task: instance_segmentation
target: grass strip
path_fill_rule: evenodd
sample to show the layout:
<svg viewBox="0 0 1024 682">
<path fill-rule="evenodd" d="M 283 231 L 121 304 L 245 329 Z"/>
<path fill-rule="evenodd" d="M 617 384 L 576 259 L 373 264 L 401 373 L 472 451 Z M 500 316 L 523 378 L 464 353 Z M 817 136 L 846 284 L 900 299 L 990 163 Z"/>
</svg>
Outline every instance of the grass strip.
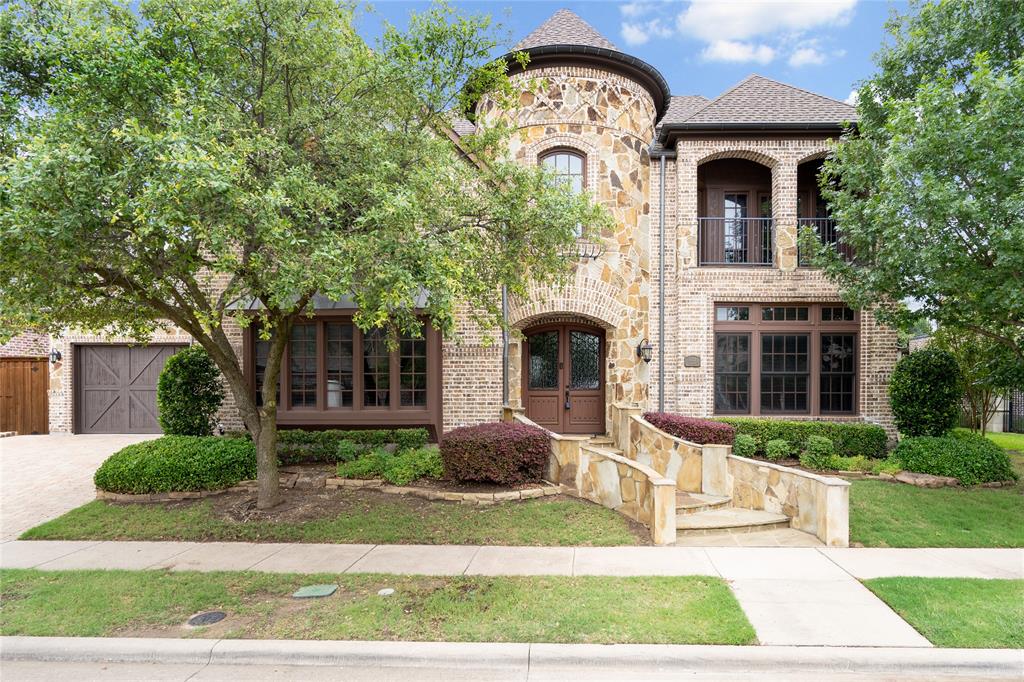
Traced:
<svg viewBox="0 0 1024 682">
<path fill-rule="evenodd" d="M 893 577 L 864 581 L 868 587 L 932 643 L 941 647 L 964 648 L 1024 648 L 1024 580 L 996 580 L 957 578 L 927 578 Z"/>
<path fill-rule="evenodd" d="M 305 575 L 234 572 L 205 573 L 149 571 L 45 571 L 13 569 L 0 571 L 0 632 L 5 635 L 60 636 L 151 636 L 374 640 L 611 643 L 754 644 L 755 633 L 725 582 L 711 577 L 438 577 L 365 574 Z M 201 629 L 185 629 L 182 624 L 192 613 L 212 609 L 226 610 L 228 617 L 221 623 Z M 339 591 L 325 599 L 294 600 L 290 596 L 300 585 L 338 583 Z M 395 594 L 382 598 L 376 592 L 385 587 L 395 588 Z"/>
</svg>

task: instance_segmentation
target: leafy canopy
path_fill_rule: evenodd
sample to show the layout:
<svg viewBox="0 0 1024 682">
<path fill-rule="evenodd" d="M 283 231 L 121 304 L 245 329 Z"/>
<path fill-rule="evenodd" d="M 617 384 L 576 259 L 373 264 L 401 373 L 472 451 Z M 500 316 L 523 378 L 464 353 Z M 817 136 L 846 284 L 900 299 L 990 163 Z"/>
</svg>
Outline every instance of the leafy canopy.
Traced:
<svg viewBox="0 0 1024 682">
<path fill-rule="evenodd" d="M 358 307 L 357 324 L 418 331 L 417 308 L 444 332 L 453 332 L 456 309 L 465 306 L 484 324 L 500 321 L 496 292 L 504 285 L 514 294 L 523 293 L 529 281 L 556 281 L 569 269 L 562 255 L 578 224 L 597 230 L 609 220 L 603 209 L 551 182 L 541 169 L 513 164 L 504 155 L 508 130 L 498 125 L 455 143 L 447 131 L 452 109 L 462 109 L 485 92 L 500 99 L 512 93 L 503 62 L 487 61 L 496 43 L 490 20 L 438 6 L 413 17 L 406 32 L 389 27 L 372 48 L 355 32 L 356 9 L 336 0 L 146 0 L 133 12 L 128 5 L 106 0 L 71 3 L 25 0 L 0 13 L 3 156 L 0 161 L 0 325 L 8 335 L 28 323 L 55 330 L 67 325 L 147 336 L 163 318 L 217 342 L 221 326 L 241 307 L 258 307 L 269 332 L 306 310 L 315 292 L 335 300 L 351 298 Z"/>
<path fill-rule="evenodd" d="M 929 317 L 941 325 L 986 335 L 1008 346 L 1024 361 L 1024 62 L 1024 14 L 1013 0 L 945 0 L 934 4 L 914 3 L 912 13 L 889 22 L 892 42 L 875 57 L 880 70 L 859 88 L 857 131 L 846 135 L 824 167 L 822 189 L 845 242 L 858 254 L 854 262 L 845 262 L 834 252 L 819 247 L 818 262 L 842 287 L 846 298 L 859 307 L 881 304 L 880 316 L 897 325 L 908 325 L 915 318 Z M 919 305 L 912 311 L 886 302 L 914 299 Z"/>
</svg>

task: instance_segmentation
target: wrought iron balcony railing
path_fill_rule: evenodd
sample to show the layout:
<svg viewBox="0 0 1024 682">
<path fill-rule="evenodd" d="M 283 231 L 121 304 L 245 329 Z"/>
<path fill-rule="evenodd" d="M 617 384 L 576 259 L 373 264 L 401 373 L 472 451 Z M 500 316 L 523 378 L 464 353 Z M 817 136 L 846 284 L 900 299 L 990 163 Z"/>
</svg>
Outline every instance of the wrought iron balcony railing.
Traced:
<svg viewBox="0 0 1024 682">
<path fill-rule="evenodd" d="M 736 265 L 771 266 L 773 262 L 774 238 L 773 220 L 769 218 L 737 218 L 699 217 L 698 222 L 698 249 L 700 265 Z"/>
<path fill-rule="evenodd" d="M 822 244 L 835 248 L 841 256 L 848 260 L 852 260 L 853 254 L 852 249 L 841 241 L 835 220 L 831 218 L 799 218 L 798 223 L 798 229 L 802 232 L 809 227 L 817 234 Z M 807 266 L 811 264 L 809 254 L 805 253 L 805 249 L 799 249 L 798 261 L 800 266 Z"/>
</svg>

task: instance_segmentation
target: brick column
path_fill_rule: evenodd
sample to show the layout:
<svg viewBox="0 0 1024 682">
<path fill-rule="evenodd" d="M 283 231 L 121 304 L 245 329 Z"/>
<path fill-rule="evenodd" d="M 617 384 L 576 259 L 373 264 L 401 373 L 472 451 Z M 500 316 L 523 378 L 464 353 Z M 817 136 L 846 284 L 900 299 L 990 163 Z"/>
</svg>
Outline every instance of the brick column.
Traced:
<svg viewBox="0 0 1024 682">
<path fill-rule="evenodd" d="M 772 171 L 772 201 L 775 237 L 775 266 L 784 271 L 790 271 L 796 269 L 798 260 L 797 251 L 797 164 L 788 160 L 777 163 Z"/>
<path fill-rule="evenodd" d="M 678 190 L 677 199 L 677 237 L 678 267 L 682 269 L 698 267 L 698 256 L 697 215 L 698 207 L 697 166 L 694 159 L 686 153 L 681 144 L 677 146 L 677 158 L 675 166 Z"/>
</svg>

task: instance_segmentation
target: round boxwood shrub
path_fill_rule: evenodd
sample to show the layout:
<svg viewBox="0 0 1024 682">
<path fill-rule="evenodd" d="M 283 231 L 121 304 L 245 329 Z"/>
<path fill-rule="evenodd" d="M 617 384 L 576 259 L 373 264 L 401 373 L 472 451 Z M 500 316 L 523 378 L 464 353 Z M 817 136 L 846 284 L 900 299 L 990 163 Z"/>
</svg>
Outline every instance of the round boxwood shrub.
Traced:
<svg viewBox="0 0 1024 682">
<path fill-rule="evenodd" d="M 157 393 L 158 419 L 164 434 L 171 435 L 207 436 L 212 433 L 216 415 L 224 398 L 224 391 L 220 378 L 220 372 L 205 350 L 199 346 L 191 346 L 176 353 L 167 360 L 158 380 Z"/>
<path fill-rule="evenodd" d="M 542 480 L 551 452 L 549 435 L 543 430 L 529 425 L 498 422 L 455 429 L 444 436 L 440 445 L 445 477 L 459 481 L 496 483 L 502 485 L 515 485 Z"/>
<path fill-rule="evenodd" d="M 248 440 L 233 438 L 185 436 L 166 436 L 130 445 L 113 454 L 99 467 L 93 478 L 97 488 L 108 492 L 134 494 L 219 490 L 256 477 L 256 461 L 254 444 Z"/>
<path fill-rule="evenodd" d="M 744 457 L 753 457 L 756 452 L 756 441 L 752 436 L 744 434 L 737 434 L 733 444 L 733 454 Z"/>
<path fill-rule="evenodd" d="M 935 348 L 926 348 L 911 353 L 900 360 L 894 368 L 889 385 L 889 395 L 895 423 L 900 433 L 909 436 L 941 436 L 949 432 L 956 424 L 959 416 L 963 392 L 962 375 L 955 358 L 948 352 Z"/>
<path fill-rule="evenodd" d="M 781 439 L 774 439 L 767 442 L 765 446 L 765 454 L 766 458 L 772 461 L 778 461 L 784 459 L 792 454 L 792 448 L 788 441 Z"/>
<path fill-rule="evenodd" d="M 957 478 L 964 485 L 974 485 L 985 482 L 1013 480 L 1016 476 L 1008 456 L 1000 447 L 988 439 L 974 433 L 957 433 L 953 435 L 940 437 L 915 437 L 903 439 L 893 451 L 892 458 L 908 471 Z"/>
</svg>

